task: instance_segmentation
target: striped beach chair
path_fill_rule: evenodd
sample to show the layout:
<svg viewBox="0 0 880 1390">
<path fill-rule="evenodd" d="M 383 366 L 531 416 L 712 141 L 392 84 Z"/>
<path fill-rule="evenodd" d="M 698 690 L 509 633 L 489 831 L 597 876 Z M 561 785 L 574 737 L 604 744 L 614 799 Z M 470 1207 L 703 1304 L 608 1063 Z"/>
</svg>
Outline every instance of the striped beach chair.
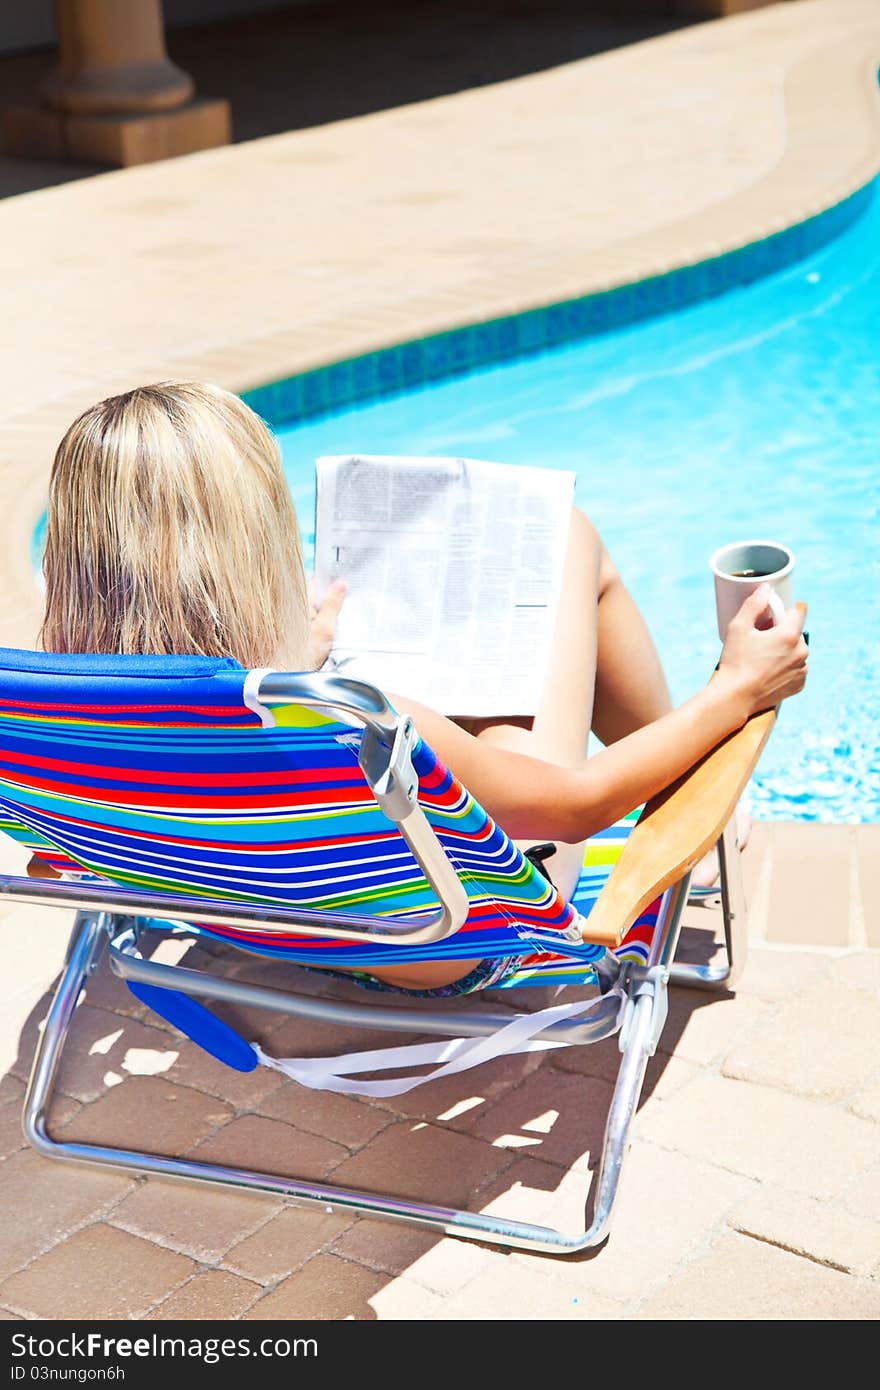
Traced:
<svg viewBox="0 0 880 1390">
<path fill-rule="evenodd" d="M 338 676 L 245 671 L 229 659 L 68 656 L 0 650 L 0 828 L 63 876 L 49 879 L 0 877 L 4 897 L 77 909 L 67 962 L 35 1058 L 25 1109 L 25 1132 L 38 1151 L 53 1157 L 159 1173 L 389 1217 L 506 1245 L 562 1253 L 588 1249 L 605 1239 L 645 1067 L 663 1029 L 669 976 L 691 985 L 729 983 L 741 961 L 744 918 L 732 865 L 729 817 L 767 735 L 772 715 L 753 722 L 644 812 L 627 818 L 591 840 L 575 895 L 567 903 L 374 687 Z M 587 1044 L 619 1032 L 623 1060 L 611 1105 L 591 1223 L 574 1236 L 522 1222 L 169 1156 L 53 1139 L 45 1124 L 56 1068 L 84 982 L 106 952 L 112 970 L 137 997 L 221 1061 L 244 1072 L 268 1065 L 306 1086 L 372 1096 L 392 1095 L 509 1052 Z M 392 1003 L 373 991 L 354 1003 L 245 983 L 223 972 L 163 964 L 139 948 L 147 932 L 224 943 L 225 947 L 311 967 L 345 971 L 369 984 L 373 968 L 431 960 L 489 962 L 475 984 L 503 989 L 594 983 L 594 995 L 518 1013 L 479 1002 L 452 1009 L 440 995 Z M 212 1000 L 267 1008 L 328 1023 L 376 1027 L 443 1039 L 342 1057 L 274 1058 L 234 1031 L 205 1005 Z M 716 839 L 721 858 L 728 965 L 704 968 L 673 964 L 690 867 Z"/>
</svg>

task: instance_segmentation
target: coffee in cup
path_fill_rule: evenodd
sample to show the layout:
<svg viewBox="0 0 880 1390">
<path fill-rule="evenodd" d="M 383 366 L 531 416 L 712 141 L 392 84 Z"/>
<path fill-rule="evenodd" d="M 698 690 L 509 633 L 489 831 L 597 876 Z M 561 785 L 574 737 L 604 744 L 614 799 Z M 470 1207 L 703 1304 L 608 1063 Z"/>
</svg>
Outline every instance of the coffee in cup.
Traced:
<svg viewBox="0 0 880 1390">
<path fill-rule="evenodd" d="M 786 546 L 774 541 L 752 540 L 730 543 L 716 550 L 711 557 L 710 565 L 714 578 L 719 636 L 724 640 L 730 623 L 747 597 L 763 584 L 767 584 L 771 591 L 768 603 L 776 623 L 793 603 L 790 584 L 790 577 L 795 564 L 794 554 Z"/>
</svg>

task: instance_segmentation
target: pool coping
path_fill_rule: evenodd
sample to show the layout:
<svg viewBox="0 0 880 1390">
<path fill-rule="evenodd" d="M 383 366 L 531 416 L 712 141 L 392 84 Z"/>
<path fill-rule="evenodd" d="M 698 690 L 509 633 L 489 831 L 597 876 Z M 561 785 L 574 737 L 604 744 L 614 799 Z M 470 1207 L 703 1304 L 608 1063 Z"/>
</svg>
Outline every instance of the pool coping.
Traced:
<svg viewBox="0 0 880 1390">
<path fill-rule="evenodd" d="M 833 206 L 759 240 L 706 259 L 603 290 L 447 330 L 307 370 L 242 392 L 244 400 L 274 428 L 286 428 L 360 405 L 381 401 L 476 371 L 541 355 L 565 344 L 573 345 L 720 297 L 731 290 L 751 284 L 800 261 L 834 241 L 864 213 L 878 191 L 876 177 Z"/>
<path fill-rule="evenodd" d="M 490 272 L 470 279 L 461 293 L 431 292 L 430 287 L 401 306 L 386 303 L 370 311 L 327 319 L 317 334 L 259 333 L 257 305 L 250 325 L 233 324 L 225 341 L 194 358 L 170 348 L 163 363 L 164 375 L 210 377 L 233 390 L 247 392 L 343 361 L 431 337 L 620 289 L 723 257 L 829 212 L 866 185 L 880 171 L 880 102 L 876 77 L 880 47 L 880 21 L 860 22 L 870 11 L 857 0 L 850 0 L 854 23 L 850 33 L 796 61 L 787 72 L 782 91 L 787 124 L 785 153 L 760 179 L 699 211 L 603 249 L 600 255 L 548 256 L 537 250 L 519 256 L 516 276 Z M 0 639 L 4 645 L 33 645 L 39 602 L 30 579 L 29 549 L 32 533 L 43 506 L 49 463 L 59 436 L 77 411 L 108 389 L 89 382 L 71 392 L 49 375 L 40 407 L 0 418 L 0 457 L 15 457 L 13 483 L 0 488 L 4 519 L 3 603 L 0 609 Z M 718 40 L 742 42 L 770 11 L 756 11 L 716 23 Z M 134 353 L 127 376 L 125 360 L 117 360 L 114 369 L 122 384 L 130 383 L 137 359 Z M 56 209 L 69 190 L 84 186 L 71 185 L 51 191 Z M 212 154 L 242 157 L 250 146 Z M 803 7 L 793 3 L 779 9 L 793 12 Z M 675 35 L 648 42 L 669 44 Z M 97 185 L 116 174 L 87 182 Z M 137 169 L 124 177 L 137 180 Z"/>
</svg>

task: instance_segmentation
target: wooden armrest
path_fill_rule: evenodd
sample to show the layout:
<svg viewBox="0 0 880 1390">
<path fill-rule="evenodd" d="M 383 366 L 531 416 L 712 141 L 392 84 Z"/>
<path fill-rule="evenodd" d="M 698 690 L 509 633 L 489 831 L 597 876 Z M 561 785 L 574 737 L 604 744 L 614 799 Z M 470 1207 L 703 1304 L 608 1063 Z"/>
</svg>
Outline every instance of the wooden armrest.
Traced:
<svg viewBox="0 0 880 1390">
<path fill-rule="evenodd" d="M 585 940 L 615 948 L 642 911 L 663 891 L 677 882 L 717 843 L 758 760 L 775 722 L 775 709 L 754 716 L 739 730 L 732 734 L 680 778 L 648 803 L 587 919 Z"/>
</svg>

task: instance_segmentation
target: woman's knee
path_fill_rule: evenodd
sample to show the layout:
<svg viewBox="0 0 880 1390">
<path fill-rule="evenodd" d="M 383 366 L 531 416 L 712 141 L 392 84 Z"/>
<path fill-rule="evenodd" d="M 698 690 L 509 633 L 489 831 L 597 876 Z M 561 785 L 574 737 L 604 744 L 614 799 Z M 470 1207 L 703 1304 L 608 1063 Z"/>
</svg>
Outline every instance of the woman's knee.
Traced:
<svg viewBox="0 0 880 1390">
<path fill-rule="evenodd" d="M 601 598 L 611 585 L 620 581 L 620 577 L 601 536 L 597 528 L 582 509 L 575 506 L 572 510 L 572 534 L 577 544 L 593 557 L 598 569 L 598 597 Z"/>
<path fill-rule="evenodd" d="M 488 723 L 475 734 L 481 741 L 509 751 L 530 752 L 534 745 L 534 738 L 531 727 L 532 719 L 524 717 L 516 722 L 499 721 Z"/>
</svg>

